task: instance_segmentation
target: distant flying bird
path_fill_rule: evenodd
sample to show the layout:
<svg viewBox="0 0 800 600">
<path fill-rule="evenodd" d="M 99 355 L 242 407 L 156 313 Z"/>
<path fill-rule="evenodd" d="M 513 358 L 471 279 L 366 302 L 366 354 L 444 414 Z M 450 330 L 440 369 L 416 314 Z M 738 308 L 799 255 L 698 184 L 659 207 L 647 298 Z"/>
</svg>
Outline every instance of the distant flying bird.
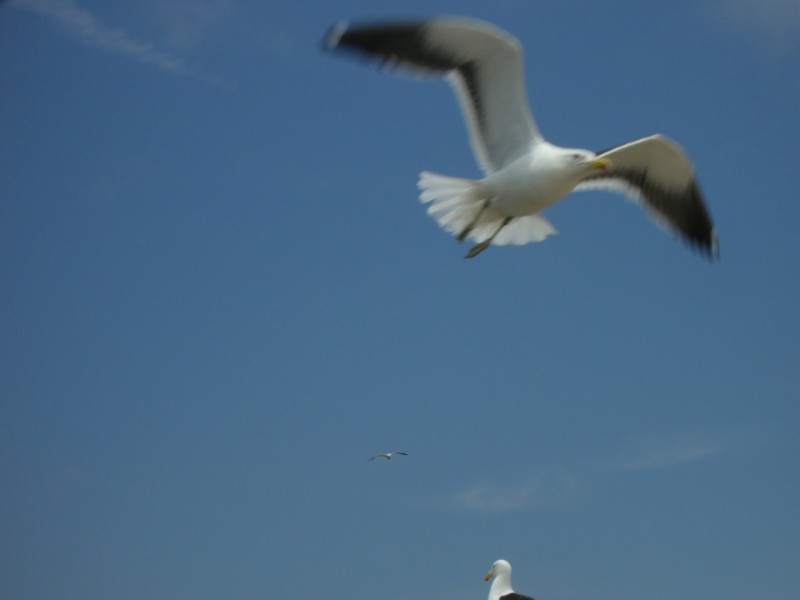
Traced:
<svg viewBox="0 0 800 600">
<path fill-rule="evenodd" d="M 533 598 L 516 593 L 513 589 L 511 583 L 511 564 L 504 560 L 497 560 L 493 565 L 491 571 L 485 576 L 485 582 L 494 579 L 489 592 L 488 600 L 533 600 Z"/>
<path fill-rule="evenodd" d="M 518 39 L 488 23 L 459 17 L 442 17 L 427 21 L 415 21 L 356 26 L 343 23 L 333 28 L 325 41 L 328 49 L 352 51 L 378 59 L 384 66 L 399 67 L 420 75 L 446 75 L 458 97 L 469 131 L 472 149 L 485 175 L 484 179 L 467 179 L 422 172 L 418 184 L 421 202 L 430 204 L 427 211 L 448 233 L 477 242 L 466 257 L 476 256 L 491 245 L 522 244 L 541 241 L 558 232 L 541 212 L 573 191 L 604 189 L 621 192 L 638 201 L 656 221 L 684 237 L 693 246 L 711 257 L 718 254 L 717 237 L 691 164 L 679 145 L 662 135 L 652 135 L 600 152 L 555 146 L 544 139 L 530 112 L 524 83 L 522 50 Z"/>
<path fill-rule="evenodd" d="M 391 460 L 394 456 L 399 455 L 405 456 L 409 455 L 405 452 L 397 451 L 392 452 L 377 454 L 370 458 L 367 462 L 374 460 L 378 458 L 382 458 L 387 460 Z"/>
</svg>

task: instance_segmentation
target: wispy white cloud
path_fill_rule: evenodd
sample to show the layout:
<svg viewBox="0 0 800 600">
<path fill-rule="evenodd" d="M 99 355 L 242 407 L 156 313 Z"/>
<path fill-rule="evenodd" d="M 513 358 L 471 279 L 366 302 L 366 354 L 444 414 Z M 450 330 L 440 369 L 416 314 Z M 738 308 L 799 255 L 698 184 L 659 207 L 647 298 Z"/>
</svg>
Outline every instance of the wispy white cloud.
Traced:
<svg viewBox="0 0 800 600">
<path fill-rule="evenodd" d="M 512 512 L 534 508 L 553 507 L 567 502 L 577 493 L 578 483 L 576 478 L 566 472 L 557 472 L 538 477 L 532 477 L 516 484 L 502 484 L 483 482 L 472 485 L 448 497 L 445 503 L 450 507 L 465 511 L 492 514 Z"/>
<path fill-rule="evenodd" d="M 719 0 L 715 5 L 715 17 L 724 25 L 742 34 L 752 36 L 763 47 L 771 52 L 783 52 L 800 47 L 800 0 Z"/>
<path fill-rule="evenodd" d="M 108 26 L 101 19 L 79 5 L 73 0 L 11 0 L 9 6 L 35 13 L 50 20 L 67 33 L 85 44 L 103 51 L 122 55 L 169 73 L 196 76 L 213 83 L 222 83 L 215 78 L 207 76 L 188 66 L 184 60 L 158 49 L 154 43 L 137 39 L 121 29 Z"/>
<path fill-rule="evenodd" d="M 650 439 L 640 441 L 625 452 L 624 457 L 604 465 L 609 468 L 635 471 L 661 469 L 678 467 L 692 464 L 718 457 L 731 450 L 732 445 L 718 436 L 697 432 L 691 432 L 668 436 L 657 436 Z"/>
<path fill-rule="evenodd" d="M 205 44 L 222 30 L 229 26 L 231 21 L 238 10 L 238 0 L 160 0 L 148 5 L 157 23 L 164 31 L 164 42 L 167 47 L 192 50 Z"/>
<path fill-rule="evenodd" d="M 550 509 L 582 502 L 607 486 L 612 471 L 617 478 L 620 474 L 671 469 L 689 468 L 706 462 L 722 460 L 740 453 L 750 451 L 766 442 L 774 443 L 774 434 L 752 429 L 724 433 L 699 429 L 667 433 L 656 433 L 624 442 L 615 452 L 602 450 L 601 454 L 613 456 L 607 460 L 590 459 L 571 466 L 546 469 L 513 482 L 483 481 L 470 484 L 455 492 L 438 497 L 436 504 L 447 509 L 486 514 L 498 514 L 518 512 L 535 509 Z"/>
</svg>

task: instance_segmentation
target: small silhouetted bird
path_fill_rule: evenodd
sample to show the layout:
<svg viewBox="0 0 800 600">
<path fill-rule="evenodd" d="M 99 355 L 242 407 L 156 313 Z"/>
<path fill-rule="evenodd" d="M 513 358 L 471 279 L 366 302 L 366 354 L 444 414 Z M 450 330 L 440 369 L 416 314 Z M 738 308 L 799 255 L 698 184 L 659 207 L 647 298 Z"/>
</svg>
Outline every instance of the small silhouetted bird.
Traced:
<svg viewBox="0 0 800 600">
<path fill-rule="evenodd" d="M 407 456 L 407 452 L 397 451 L 392 452 L 377 454 L 370 458 L 368 462 L 378 458 L 382 458 L 388 460 L 392 460 L 390 459 L 397 455 Z"/>
</svg>

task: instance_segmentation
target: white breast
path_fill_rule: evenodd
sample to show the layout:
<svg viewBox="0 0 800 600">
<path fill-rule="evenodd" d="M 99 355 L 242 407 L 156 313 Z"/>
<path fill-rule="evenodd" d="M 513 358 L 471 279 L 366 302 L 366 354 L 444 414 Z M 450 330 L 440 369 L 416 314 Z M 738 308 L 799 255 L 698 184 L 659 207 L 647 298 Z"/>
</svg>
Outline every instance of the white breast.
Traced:
<svg viewBox="0 0 800 600">
<path fill-rule="evenodd" d="M 503 169 L 488 176 L 483 182 L 481 194 L 492 198 L 491 205 L 494 209 L 508 216 L 520 217 L 535 214 L 557 202 L 570 193 L 580 180 L 580 173 L 562 160 L 562 149 L 557 149 L 546 143 L 536 145 L 532 152 L 520 158 Z"/>
</svg>

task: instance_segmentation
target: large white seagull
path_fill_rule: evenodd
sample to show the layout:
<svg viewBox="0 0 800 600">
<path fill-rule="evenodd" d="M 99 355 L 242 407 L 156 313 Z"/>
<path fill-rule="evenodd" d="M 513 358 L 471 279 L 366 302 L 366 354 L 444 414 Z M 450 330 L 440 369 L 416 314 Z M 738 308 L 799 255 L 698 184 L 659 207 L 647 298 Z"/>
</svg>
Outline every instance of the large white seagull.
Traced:
<svg viewBox="0 0 800 600">
<path fill-rule="evenodd" d="M 541 212 L 574 191 L 602 188 L 621 192 L 641 203 L 656 221 L 679 234 L 701 252 L 715 257 L 718 253 L 717 236 L 688 158 L 678 144 L 662 135 L 651 135 L 599 153 L 555 146 L 544 139 L 530 112 L 524 82 L 521 43 L 508 33 L 488 23 L 460 17 L 443 17 L 425 21 L 399 22 L 353 26 L 343 22 L 332 29 L 324 42 L 330 50 L 348 50 L 379 59 L 386 67 L 400 66 L 420 75 L 446 75 L 456 93 L 468 125 L 472 148 L 485 176 L 481 179 L 466 179 L 423 172 L 419 178 L 420 200 L 429 204 L 428 212 L 444 229 L 462 240 L 470 239 L 476 242 L 466 257 L 474 257 L 491 245 L 522 244 L 540 241 L 557 232 Z"/>
</svg>

